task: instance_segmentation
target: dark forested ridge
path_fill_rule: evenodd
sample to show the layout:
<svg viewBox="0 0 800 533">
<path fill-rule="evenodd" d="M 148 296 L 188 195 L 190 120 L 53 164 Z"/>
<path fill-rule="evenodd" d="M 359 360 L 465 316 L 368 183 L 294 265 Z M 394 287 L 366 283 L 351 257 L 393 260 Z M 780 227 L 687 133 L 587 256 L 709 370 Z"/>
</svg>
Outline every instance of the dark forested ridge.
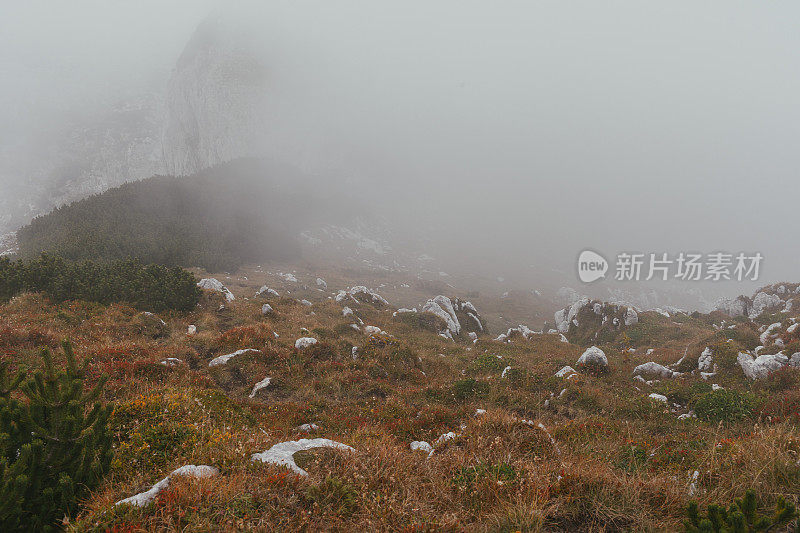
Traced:
<svg viewBox="0 0 800 533">
<path fill-rule="evenodd" d="M 299 252 L 295 239 L 301 223 L 308 223 L 318 210 L 311 195 L 302 190 L 302 176 L 289 169 L 276 167 L 261 160 L 245 159 L 220 165 L 189 177 L 156 176 L 142 181 L 130 183 L 57 209 L 46 215 L 38 217 L 18 232 L 21 257 L 30 259 L 46 252 L 74 261 L 91 260 L 101 263 L 133 257 L 145 263 L 202 267 L 210 271 L 231 270 L 248 261 L 291 258 Z"/>
</svg>

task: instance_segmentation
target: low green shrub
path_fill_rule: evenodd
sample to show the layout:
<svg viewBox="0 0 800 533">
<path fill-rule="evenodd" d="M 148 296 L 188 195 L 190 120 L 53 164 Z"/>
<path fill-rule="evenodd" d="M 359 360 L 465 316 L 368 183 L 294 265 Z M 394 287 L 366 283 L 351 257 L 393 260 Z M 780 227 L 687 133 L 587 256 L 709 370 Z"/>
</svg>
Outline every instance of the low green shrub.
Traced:
<svg viewBox="0 0 800 533">
<path fill-rule="evenodd" d="M 184 311 L 193 309 L 197 304 L 201 294 L 193 274 L 178 267 L 170 268 L 158 265 L 145 265 L 136 260 L 118 261 L 103 265 L 90 262 L 73 263 L 59 257 L 42 254 L 38 259 L 27 261 L 12 261 L 7 258 L 0 258 L 0 301 L 7 300 L 22 292 L 42 292 L 57 302 L 69 300 L 83 300 L 105 304 L 122 301 L 144 311 L 159 312 L 170 309 Z"/>
<path fill-rule="evenodd" d="M 738 353 L 746 351 L 742 345 L 735 341 L 730 341 L 723 338 L 720 338 L 709 346 L 712 352 L 713 361 L 721 367 L 725 369 L 732 369 L 738 366 Z"/>
<path fill-rule="evenodd" d="M 685 531 L 691 533 L 711 532 L 716 533 L 740 533 L 774 531 L 789 525 L 798 515 L 795 505 L 781 496 L 777 501 L 774 513 L 770 516 L 760 516 L 757 512 L 757 502 L 755 490 L 748 490 L 743 499 L 737 499 L 727 508 L 721 505 L 715 504 L 709 505 L 705 516 L 701 516 L 697 502 L 691 502 L 687 507 L 688 520 L 684 521 Z M 795 526 L 800 528 L 800 522 Z"/>
<path fill-rule="evenodd" d="M 728 423 L 750 417 L 753 412 L 755 402 L 753 396 L 750 394 L 728 389 L 721 389 L 701 395 L 693 405 L 695 413 L 699 419 L 711 422 L 723 422 Z"/>
<path fill-rule="evenodd" d="M 488 373 L 500 371 L 507 365 L 506 362 L 496 356 L 495 354 L 484 353 L 477 356 L 469 365 L 468 370 L 475 373 Z"/>
<path fill-rule="evenodd" d="M 454 382 L 452 392 L 454 399 L 459 402 L 467 401 L 473 399 L 484 398 L 488 396 L 489 390 L 489 384 L 485 382 L 472 379 L 465 379 Z"/>
<path fill-rule="evenodd" d="M 398 313 L 395 318 L 401 322 L 413 328 L 437 333 L 442 330 L 446 329 L 446 322 L 440 317 L 428 312 L 410 312 Z"/>
<path fill-rule="evenodd" d="M 317 485 L 312 485 L 307 488 L 305 492 L 305 498 L 310 502 L 317 505 L 321 508 L 334 510 L 335 514 L 346 517 L 352 514 L 357 507 L 358 503 L 358 492 L 352 485 L 338 477 L 334 476 L 327 476 L 321 484 Z"/>
</svg>

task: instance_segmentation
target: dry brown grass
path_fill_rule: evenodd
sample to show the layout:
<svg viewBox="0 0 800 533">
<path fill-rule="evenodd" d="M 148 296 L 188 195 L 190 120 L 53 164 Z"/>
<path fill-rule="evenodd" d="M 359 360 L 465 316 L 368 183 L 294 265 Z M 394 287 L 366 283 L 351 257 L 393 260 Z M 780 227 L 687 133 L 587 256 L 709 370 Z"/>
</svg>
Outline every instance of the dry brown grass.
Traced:
<svg viewBox="0 0 800 533">
<path fill-rule="evenodd" d="M 612 369 L 602 378 L 584 375 L 568 380 L 552 377 L 556 370 L 575 361 L 583 350 L 550 334 L 501 344 L 484 335 L 478 342 L 451 342 L 393 319 L 391 311 L 348 303 L 365 324 L 376 325 L 398 338 L 399 345 L 367 348 L 367 337 L 348 326 L 355 320 L 343 317 L 340 306 L 309 286 L 290 296 L 316 298 L 312 308 L 286 297 L 270 300 L 276 312 L 262 318 L 259 300 L 241 298 L 220 311 L 220 299 L 208 296 L 196 312 L 162 316 L 169 326 L 163 336 L 144 335 L 136 327 L 136 312 L 128 307 L 67 303 L 56 306 L 35 295 L 24 295 L 0 307 L 0 356 L 22 367 L 34 364 L 36 346 L 71 337 L 80 355 L 91 357 L 90 376 L 109 375 L 104 398 L 115 406 L 116 457 L 112 471 L 70 526 L 70 530 L 157 531 L 672 531 L 679 528 L 689 496 L 689 474 L 697 469 L 700 503 L 725 502 L 751 488 L 758 489 L 760 504 L 768 509 L 780 495 L 796 500 L 800 489 L 800 434 L 793 424 L 759 425 L 754 418 L 727 426 L 693 420 L 681 421 L 663 405 L 645 398 L 653 390 L 686 395 L 697 377 L 647 387 L 630 380 L 633 366 L 649 359 L 672 363 L 682 355 L 687 337 L 695 342 L 714 333 L 695 321 L 677 336 L 672 325 L 653 329 L 657 333 L 632 354 L 614 345 L 604 346 Z M 299 457 L 310 476 L 301 478 L 281 467 L 250 463 L 250 456 L 280 442 L 309 436 L 329 438 L 355 447 L 356 453 L 312 452 Z M 183 464 L 209 464 L 220 468 L 220 476 L 205 480 L 176 479 L 155 503 L 143 509 L 115 508 L 112 503 L 146 488 Z M 450 430 L 458 437 L 437 445 L 432 457 L 409 449 L 411 440 L 433 441 Z M 208 368 L 210 358 L 242 348 L 257 348 L 262 353 L 243 355 L 220 367 Z M 295 350 L 294 340 L 309 333 L 325 343 L 312 351 Z M 750 384 L 733 373 L 722 381 L 726 388 L 749 390 Z M 269 374 L 274 382 L 254 399 L 247 398 L 254 384 Z M 458 381 L 475 379 L 469 394 L 455 394 Z M 321 427 L 307 435 L 295 428 L 313 421 Z M 169 356 L 186 362 L 170 368 L 159 364 Z M 505 365 L 515 370 L 507 379 L 499 376 Z M 189 323 L 199 327 L 196 336 L 186 335 Z M 357 360 L 351 357 L 350 346 L 361 347 Z M 499 365 L 488 364 L 486 356 L 499 356 Z M 549 434 L 522 419 L 544 424 Z M 233 288 L 254 290 L 255 281 Z M 644 356 L 645 347 L 657 348 L 652 356 Z M 326 275 L 329 285 L 342 281 Z"/>
</svg>

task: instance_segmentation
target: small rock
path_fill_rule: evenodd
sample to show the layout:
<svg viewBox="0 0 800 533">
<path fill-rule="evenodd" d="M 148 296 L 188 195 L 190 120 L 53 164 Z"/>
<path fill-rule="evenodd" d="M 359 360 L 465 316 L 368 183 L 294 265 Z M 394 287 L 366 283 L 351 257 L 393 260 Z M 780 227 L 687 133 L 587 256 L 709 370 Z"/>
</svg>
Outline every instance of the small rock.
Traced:
<svg viewBox="0 0 800 533">
<path fill-rule="evenodd" d="M 304 349 L 312 345 L 317 344 L 317 339 L 312 337 L 303 337 L 296 340 L 295 345 L 295 349 Z"/>
<path fill-rule="evenodd" d="M 409 448 L 413 451 L 422 451 L 429 454 L 433 454 L 433 447 L 428 442 L 424 441 L 412 441 Z"/>
<path fill-rule="evenodd" d="M 580 357 L 577 362 L 578 365 L 585 364 L 593 364 L 605 367 L 608 366 L 607 358 L 604 352 L 599 348 L 595 346 L 590 346 Z"/>
</svg>

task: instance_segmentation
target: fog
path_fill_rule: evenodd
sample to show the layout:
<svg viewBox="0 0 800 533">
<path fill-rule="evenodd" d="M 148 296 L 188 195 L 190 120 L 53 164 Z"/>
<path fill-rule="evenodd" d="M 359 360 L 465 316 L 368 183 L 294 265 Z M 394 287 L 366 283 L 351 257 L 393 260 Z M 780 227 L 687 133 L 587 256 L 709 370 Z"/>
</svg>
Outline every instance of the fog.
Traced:
<svg viewBox="0 0 800 533">
<path fill-rule="evenodd" d="M 388 220 L 396 234 L 421 240 L 453 270 L 506 277 L 531 286 L 560 272 L 563 279 L 580 285 L 573 271 L 578 252 L 589 247 L 612 259 L 617 252 L 761 252 L 765 258 L 760 282 L 725 286 L 732 295 L 769 282 L 800 279 L 800 242 L 796 237 L 796 199 L 800 194 L 800 34 L 796 29 L 800 6 L 791 2 L 750 3 L 742 2 L 666 3 L 644 2 L 430 2 L 280 1 L 230 5 L 208 1 L 80 2 L 4 2 L 0 10 L 0 188 L 9 210 L 40 199 L 47 186 L 36 164 L 68 121 L 98 113 L 122 99 L 146 92 L 163 93 L 189 39 L 202 20 L 218 28 L 265 65 L 266 81 L 245 155 L 262 155 L 300 168 L 312 179 L 338 186 Z"/>
</svg>

